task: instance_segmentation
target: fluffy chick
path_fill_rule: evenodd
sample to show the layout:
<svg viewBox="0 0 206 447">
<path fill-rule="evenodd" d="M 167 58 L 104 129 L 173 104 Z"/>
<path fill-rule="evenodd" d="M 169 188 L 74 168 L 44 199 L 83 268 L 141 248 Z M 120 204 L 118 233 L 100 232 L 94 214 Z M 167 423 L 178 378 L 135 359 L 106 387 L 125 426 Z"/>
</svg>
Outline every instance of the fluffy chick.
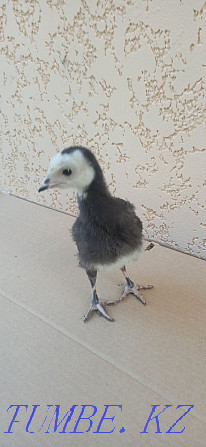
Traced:
<svg viewBox="0 0 206 447">
<path fill-rule="evenodd" d="M 50 188 L 72 188 L 76 190 L 78 199 L 80 213 L 72 228 L 72 235 L 78 249 L 79 265 L 85 269 L 91 285 L 92 291 L 92 298 L 90 307 L 88 312 L 84 318 L 86 322 L 95 311 L 104 317 L 109 321 L 115 321 L 108 314 L 104 308 L 105 305 L 112 304 L 119 302 L 130 293 L 134 294 L 145 306 L 146 300 L 139 293 L 139 289 L 148 289 L 152 287 L 151 285 L 141 286 L 136 286 L 127 275 L 125 265 L 132 260 L 137 259 L 142 249 L 142 221 L 135 215 L 134 207 L 131 203 L 122 199 L 111 196 L 106 184 L 101 168 L 94 155 L 91 151 L 83 147 L 76 146 L 67 148 L 53 157 L 50 162 L 47 174 L 42 184 L 39 189 L 40 192 Z M 100 301 L 96 291 L 96 285 L 97 271 L 114 269 L 120 267 L 125 279 L 125 288 L 121 296 L 118 300 L 110 301 Z"/>
</svg>

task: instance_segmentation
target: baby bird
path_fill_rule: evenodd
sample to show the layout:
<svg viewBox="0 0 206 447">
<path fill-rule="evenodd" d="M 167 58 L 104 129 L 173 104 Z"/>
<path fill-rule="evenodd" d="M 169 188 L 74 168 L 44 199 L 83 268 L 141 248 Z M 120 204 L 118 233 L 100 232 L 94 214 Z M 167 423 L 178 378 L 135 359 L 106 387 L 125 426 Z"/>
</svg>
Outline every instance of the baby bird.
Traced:
<svg viewBox="0 0 206 447">
<path fill-rule="evenodd" d="M 152 285 L 140 286 L 136 286 L 133 282 L 127 275 L 125 265 L 132 260 L 137 259 L 142 249 L 142 221 L 135 215 L 134 207 L 131 203 L 120 198 L 116 198 L 111 195 L 106 185 L 102 170 L 93 153 L 84 147 L 75 146 L 65 149 L 56 155 L 51 159 L 46 177 L 39 189 L 40 192 L 50 188 L 72 188 L 77 191 L 77 195 L 80 213 L 72 228 L 72 235 L 78 249 L 79 265 L 85 269 L 91 285 L 92 291 L 91 305 L 84 319 L 86 322 L 95 311 L 109 321 L 115 321 L 108 314 L 104 307 L 110 304 L 115 304 L 119 302 L 131 293 L 146 306 L 146 302 L 139 292 L 140 289 L 150 289 Z M 108 270 L 120 267 L 125 279 L 125 288 L 120 298 L 112 301 L 100 301 L 96 291 L 96 284 L 97 272 L 103 270 Z"/>
</svg>

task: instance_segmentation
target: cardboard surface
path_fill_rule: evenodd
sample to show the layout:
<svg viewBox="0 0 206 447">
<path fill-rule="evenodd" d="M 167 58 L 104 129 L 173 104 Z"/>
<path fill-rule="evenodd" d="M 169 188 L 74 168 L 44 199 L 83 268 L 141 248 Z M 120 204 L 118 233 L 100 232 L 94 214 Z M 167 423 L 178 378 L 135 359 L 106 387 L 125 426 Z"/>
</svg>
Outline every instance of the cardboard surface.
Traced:
<svg viewBox="0 0 206 447">
<path fill-rule="evenodd" d="M 142 293 L 147 301 L 147 307 L 142 306 L 132 295 L 116 306 L 107 306 L 107 312 L 115 318 L 115 323 L 110 323 L 96 315 L 85 325 L 82 321 L 83 314 L 87 312 L 91 297 L 90 286 L 85 272 L 77 266 L 76 248 L 71 238 L 70 229 L 74 221 L 72 217 L 13 197 L 0 195 L 0 244 L 1 248 L 0 267 L 1 345 L 0 380 L 0 446 L 80 446 L 165 446 L 205 446 L 206 434 L 206 362 L 205 358 L 206 322 L 206 262 L 156 245 L 150 252 L 145 252 L 137 262 L 128 266 L 128 274 L 136 283 L 152 283 L 155 287 Z M 98 296 L 103 299 L 114 299 L 120 296 L 122 287 L 117 284 L 122 281 L 121 272 L 99 274 L 97 282 Z M 56 406 L 60 405 L 58 424 L 73 405 L 77 405 L 64 433 L 60 433 L 63 429 L 66 419 L 55 429 L 55 416 L 51 422 Z M 83 417 L 88 417 L 96 409 L 91 430 L 86 432 L 91 422 L 82 419 L 75 429 L 84 433 L 72 433 L 83 405 L 87 405 Z M 155 419 L 148 424 L 147 433 L 142 433 L 152 409 L 152 405 L 159 405 L 153 416 L 171 404 L 159 417 L 160 433 Z M 114 420 L 104 419 L 100 431 L 114 431 L 110 433 L 95 433 L 106 405 L 117 405 L 109 408 L 106 416 L 111 418 L 116 414 Z M 183 433 L 166 433 L 173 424 L 189 407 L 175 408 L 179 405 L 195 405 L 190 411 L 172 430 Z M 8 430 L 16 408 L 9 405 L 29 405 L 20 409 L 10 433 L 3 433 Z M 35 433 L 25 432 L 34 405 L 38 405 L 28 428 Z M 41 428 L 48 408 L 47 420 Z"/>
</svg>

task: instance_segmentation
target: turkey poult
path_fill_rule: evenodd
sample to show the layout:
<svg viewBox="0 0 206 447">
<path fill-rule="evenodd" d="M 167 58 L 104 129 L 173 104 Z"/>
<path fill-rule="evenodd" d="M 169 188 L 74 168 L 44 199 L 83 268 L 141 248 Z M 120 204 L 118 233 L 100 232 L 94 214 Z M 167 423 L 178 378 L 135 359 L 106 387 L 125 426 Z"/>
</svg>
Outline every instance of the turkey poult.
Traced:
<svg viewBox="0 0 206 447">
<path fill-rule="evenodd" d="M 49 188 L 72 188 L 76 190 L 77 194 L 80 213 L 72 228 L 72 235 L 78 249 L 79 265 L 85 269 L 91 285 L 92 291 L 92 298 L 90 308 L 83 321 L 87 321 L 95 311 L 110 321 L 115 321 L 107 313 L 103 306 L 118 303 L 131 292 L 144 306 L 146 302 L 139 292 L 140 289 L 150 289 L 152 285 L 136 286 L 133 282 L 127 275 L 125 265 L 132 260 L 137 259 L 142 249 L 142 224 L 140 219 L 136 216 L 133 205 L 129 202 L 122 199 L 111 196 L 106 184 L 102 171 L 95 157 L 91 151 L 83 147 L 76 146 L 67 148 L 53 157 L 50 162 L 47 175 L 39 189 L 39 193 Z M 125 288 L 120 298 L 113 301 L 100 301 L 96 291 L 96 285 L 97 271 L 114 269 L 115 268 L 121 269 L 125 279 Z"/>
</svg>

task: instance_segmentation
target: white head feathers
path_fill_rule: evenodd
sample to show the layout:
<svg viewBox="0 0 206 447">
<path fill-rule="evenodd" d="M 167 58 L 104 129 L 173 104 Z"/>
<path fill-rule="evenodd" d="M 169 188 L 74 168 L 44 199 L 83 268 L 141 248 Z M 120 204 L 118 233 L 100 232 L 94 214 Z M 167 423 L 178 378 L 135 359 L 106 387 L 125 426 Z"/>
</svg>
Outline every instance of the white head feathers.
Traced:
<svg viewBox="0 0 206 447">
<path fill-rule="evenodd" d="M 95 176 L 95 171 L 93 167 L 88 160 L 84 155 L 81 150 L 77 148 L 69 153 L 58 153 L 51 159 L 46 177 L 45 177 L 43 182 L 38 191 L 42 191 L 45 189 L 57 187 L 60 188 L 72 188 L 77 190 L 81 195 L 87 187 L 91 184 Z"/>
</svg>

